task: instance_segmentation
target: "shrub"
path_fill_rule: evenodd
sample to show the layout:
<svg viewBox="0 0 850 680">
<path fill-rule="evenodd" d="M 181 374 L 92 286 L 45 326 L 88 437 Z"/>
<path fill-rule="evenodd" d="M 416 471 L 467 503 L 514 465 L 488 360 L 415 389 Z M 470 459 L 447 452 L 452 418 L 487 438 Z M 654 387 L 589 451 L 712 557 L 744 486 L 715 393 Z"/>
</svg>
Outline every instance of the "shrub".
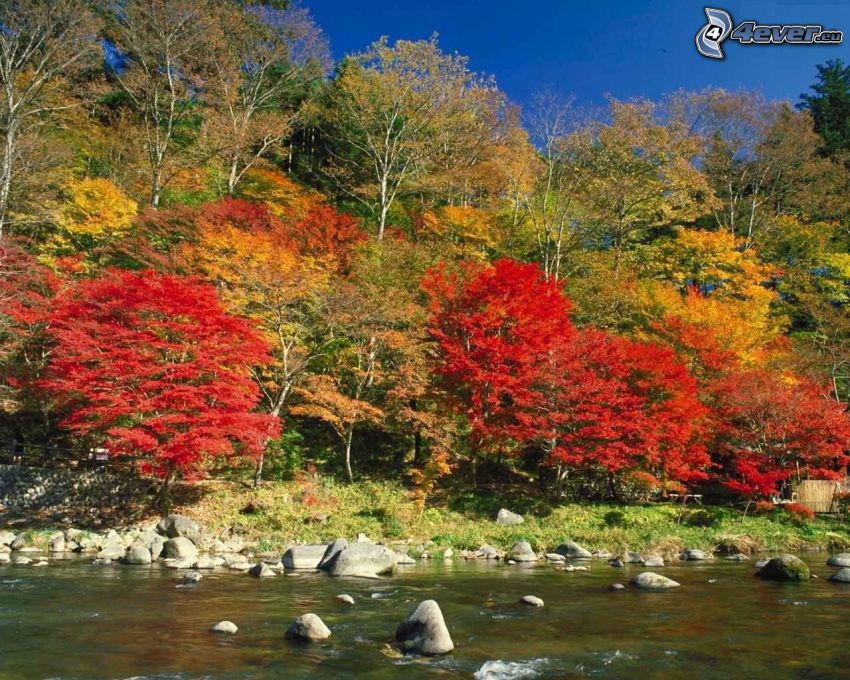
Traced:
<svg viewBox="0 0 850 680">
<path fill-rule="evenodd" d="M 816 515 L 814 511 L 798 503 L 791 503 L 783 506 L 785 510 L 792 522 L 800 524 L 805 523 L 814 519 Z"/>
<path fill-rule="evenodd" d="M 692 511 L 685 516 L 683 522 L 686 526 L 697 527 L 710 527 L 715 526 L 718 522 L 718 518 L 716 514 L 704 509 Z"/>
<path fill-rule="evenodd" d="M 765 500 L 760 500 L 755 504 L 754 513 L 760 515 L 772 514 L 776 510 L 776 506 L 773 502 Z"/>
<path fill-rule="evenodd" d="M 617 510 L 613 510 L 605 513 L 603 517 L 603 522 L 606 527 L 624 527 L 627 523 L 625 515 L 622 511 Z"/>
</svg>

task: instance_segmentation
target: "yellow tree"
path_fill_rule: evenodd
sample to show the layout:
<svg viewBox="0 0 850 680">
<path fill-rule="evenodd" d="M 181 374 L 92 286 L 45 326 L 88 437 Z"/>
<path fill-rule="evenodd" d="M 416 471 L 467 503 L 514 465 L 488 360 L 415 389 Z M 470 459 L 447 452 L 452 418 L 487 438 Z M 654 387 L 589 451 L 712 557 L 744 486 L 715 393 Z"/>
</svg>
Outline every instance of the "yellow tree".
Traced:
<svg viewBox="0 0 850 680">
<path fill-rule="evenodd" d="M 227 200 L 224 204 L 202 210 L 196 221 L 196 237 L 193 243 L 183 247 L 181 255 L 186 269 L 203 277 L 216 285 L 225 304 L 232 312 L 253 319 L 272 346 L 274 361 L 267 366 L 254 369 L 254 376 L 263 393 L 267 411 L 277 417 L 281 416 L 298 382 L 303 376 L 309 365 L 322 350 L 322 339 L 317 334 L 316 321 L 323 297 L 326 293 L 333 261 L 303 256 L 295 251 L 280 223 L 261 208 L 241 201 Z M 255 471 L 255 485 L 261 482 L 264 459 L 261 455 Z"/>
<path fill-rule="evenodd" d="M 659 123 L 657 106 L 647 101 L 623 102 L 612 100 L 610 106 L 610 122 L 592 126 L 592 143 L 587 146 L 587 163 L 591 178 L 586 187 L 591 220 L 596 223 L 602 243 L 609 243 L 617 256 L 615 271 L 619 268 L 619 256 L 626 246 L 659 228 L 692 222 L 711 208 L 714 202 L 713 193 L 707 177 L 694 163 L 703 147 L 701 138 L 693 134 L 683 122 L 674 119 Z"/>
</svg>

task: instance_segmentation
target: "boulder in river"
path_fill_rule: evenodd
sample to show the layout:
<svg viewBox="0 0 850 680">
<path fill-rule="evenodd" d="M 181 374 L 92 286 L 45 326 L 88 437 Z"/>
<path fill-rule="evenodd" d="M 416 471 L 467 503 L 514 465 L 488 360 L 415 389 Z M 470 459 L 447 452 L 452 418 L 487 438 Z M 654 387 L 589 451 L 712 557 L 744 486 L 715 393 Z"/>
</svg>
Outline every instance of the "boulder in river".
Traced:
<svg viewBox="0 0 850 680">
<path fill-rule="evenodd" d="M 128 547 L 126 552 L 122 559 L 123 562 L 127 564 L 138 565 L 148 565 L 152 563 L 151 553 L 147 546 L 139 542 L 135 542 Z"/>
<path fill-rule="evenodd" d="M 643 565 L 646 567 L 655 568 L 659 568 L 665 566 L 665 563 L 662 557 L 657 555 L 653 555 L 648 557 L 643 560 Z"/>
<path fill-rule="evenodd" d="M 832 555 L 828 558 L 827 563 L 828 566 L 839 567 L 850 567 L 850 553 L 841 553 L 834 555 Z"/>
<path fill-rule="evenodd" d="M 344 538 L 337 538 L 328 545 L 327 545 L 324 553 L 318 565 L 317 569 L 324 569 L 326 565 L 332 561 L 348 544 L 348 541 Z"/>
<path fill-rule="evenodd" d="M 544 601 L 540 598 L 536 596 L 532 595 L 527 595 L 520 598 L 519 603 L 527 606 L 538 607 L 544 607 Z"/>
<path fill-rule="evenodd" d="M 397 565 L 411 565 L 416 563 L 416 560 L 409 555 L 408 553 L 404 552 L 397 552 Z"/>
<path fill-rule="evenodd" d="M 157 535 L 153 537 L 149 546 L 149 549 L 151 553 L 152 560 L 157 560 L 162 555 L 164 548 L 165 540 L 161 535 Z"/>
<path fill-rule="evenodd" d="M 508 553 L 507 558 L 516 562 L 534 562 L 538 561 L 538 557 L 532 548 L 529 542 L 525 541 L 517 541 L 512 547 Z"/>
<path fill-rule="evenodd" d="M 850 568 L 845 567 L 840 569 L 830 576 L 829 579 L 830 581 L 842 583 L 850 583 Z"/>
<path fill-rule="evenodd" d="M 175 513 L 161 519 L 156 527 L 156 531 L 160 534 L 169 538 L 185 537 L 194 543 L 198 543 L 201 537 L 201 533 L 199 525 L 193 519 Z"/>
<path fill-rule="evenodd" d="M 500 556 L 498 551 L 492 546 L 488 544 L 484 544 L 475 551 L 474 550 L 473 556 L 477 559 L 484 559 L 488 560 L 495 559 L 499 559 Z"/>
<path fill-rule="evenodd" d="M 622 591 L 626 590 L 625 586 L 623 584 L 619 583 L 614 583 L 609 586 L 609 590 L 612 591 Z"/>
<path fill-rule="evenodd" d="M 545 553 L 545 557 L 547 561 L 557 563 L 562 563 L 566 561 L 566 557 L 558 553 Z"/>
<path fill-rule="evenodd" d="M 126 548 L 123 542 L 116 536 L 108 538 L 106 542 L 103 544 L 96 557 L 102 560 L 117 560 L 123 558 L 125 553 Z"/>
<path fill-rule="evenodd" d="M 808 567 L 804 562 L 794 555 L 785 554 L 770 559 L 760 570 L 757 575 L 765 580 L 784 581 L 803 581 L 810 579 L 810 572 Z"/>
<path fill-rule="evenodd" d="M 620 568 L 624 567 L 624 563 L 621 559 L 617 558 L 616 558 L 609 561 L 609 565 L 615 568 Z"/>
<path fill-rule="evenodd" d="M 700 549 L 692 548 L 687 550 L 686 550 L 682 557 L 682 559 L 689 561 L 707 561 L 713 559 L 712 555 Z"/>
<path fill-rule="evenodd" d="M 66 542 L 64 534 L 61 532 L 59 532 L 50 538 L 48 545 L 49 552 L 54 553 L 58 553 L 65 552 L 66 548 Z"/>
<path fill-rule="evenodd" d="M 435 600 L 425 600 L 418 605 L 403 622 L 398 625 L 396 632 L 396 640 L 400 643 L 404 652 L 431 656 L 446 654 L 454 649 L 454 645 L 445 622 L 440 608 Z"/>
<path fill-rule="evenodd" d="M 641 590 L 665 590 L 681 586 L 678 582 L 656 573 L 652 572 L 643 572 L 631 579 L 632 585 Z"/>
<path fill-rule="evenodd" d="M 264 562 L 258 562 L 247 571 L 248 575 L 258 578 L 267 578 L 276 576 L 275 572 Z"/>
<path fill-rule="evenodd" d="M 310 642 L 323 640 L 331 637 L 331 632 L 318 615 L 311 613 L 307 613 L 297 618 L 289 627 L 286 632 L 287 639 Z"/>
<path fill-rule="evenodd" d="M 563 555 L 568 558 L 575 559 L 588 559 L 592 558 L 592 553 L 582 546 L 570 540 L 565 540 L 553 552 Z"/>
<path fill-rule="evenodd" d="M 164 553 L 166 557 L 179 559 L 196 558 L 198 554 L 198 550 L 194 543 L 189 539 L 185 537 L 174 537 L 165 542 L 164 547 Z"/>
<path fill-rule="evenodd" d="M 390 573 L 395 569 L 398 559 L 396 553 L 385 546 L 369 543 L 354 543 L 348 545 L 322 567 L 332 576 L 376 577 L 381 574 Z"/>
<path fill-rule="evenodd" d="M 737 553 L 724 557 L 725 560 L 733 562 L 740 562 L 738 563 L 748 562 L 750 558 L 746 555 L 742 553 Z"/>
<path fill-rule="evenodd" d="M 283 555 L 283 564 L 286 569 L 295 570 L 316 570 L 323 558 L 328 548 L 327 544 L 314 544 L 310 545 L 292 545 Z"/>
<path fill-rule="evenodd" d="M 347 594 L 340 594 L 335 597 L 336 601 L 343 604 L 354 605 L 355 601 L 351 595 Z"/>
<path fill-rule="evenodd" d="M 238 627 L 231 621 L 223 620 L 213 625 L 211 629 L 213 632 L 227 634 L 234 634 L 238 631 Z"/>
<path fill-rule="evenodd" d="M 9 544 L 12 551 L 19 551 L 27 545 L 27 537 L 24 532 L 17 534 Z"/>
<path fill-rule="evenodd" d="M 497 524 L 502 525 L 509 526 L 521 524 L 524 522 L 524 517 L 505 508 L 501 508 L 498 512 L 495 520 Z"/>
<path fill-rule="evenodd" d="M 16 536 L 13 532 L 6 530 L 2 530 L 0 533 L 0 546 L 10 546 L 13 541 L 15 540 Z"/>
<path fill-rule="evenodd" d="M 181 580 L 180 585 L 185 586 L 195 586 L 203 579 L 203 575 L 199 572 L 195 571 L 189 571 L 184 574 Z"/>
</svg>

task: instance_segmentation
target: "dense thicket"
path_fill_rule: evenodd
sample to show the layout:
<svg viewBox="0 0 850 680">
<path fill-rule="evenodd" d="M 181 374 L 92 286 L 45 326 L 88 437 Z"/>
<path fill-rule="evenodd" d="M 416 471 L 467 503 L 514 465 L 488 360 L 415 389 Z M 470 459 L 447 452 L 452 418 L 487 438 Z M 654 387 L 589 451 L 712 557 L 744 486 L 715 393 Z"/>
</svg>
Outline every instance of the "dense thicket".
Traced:
<svg viewBox="0 0 850 680">
<path fill-rule="evenodd" d="M 81 454 L 98 447 L 169 480 L 208 472 L 281 477 L 311 465 L 348 476 L 406 477 L 423 497 L 446 474 L 463 481 L 495 475 L 598 496 L 679 492 L 699 485 L 749 498 L 777 494 L 794 479 L 843 475 L 850 443 L 850 321 L 848 68 L 828 61 L 798 108 L 745 91 L 675 92 L 659 101 L 611 101 L 606 112 L 591 117 L 553 94 L 540 95 L 524 113 L 461 56 L 444 54 L 437 41 L 379 41 L 331 68 L 327 44 L 306 8 L 292 4 L 201 0 L 128 0 L 110 5 L 79 0 L 21 0 L 0 6 L 0 339 L 2 438 L 19 453 L 56 448 Z"/>
</svg>

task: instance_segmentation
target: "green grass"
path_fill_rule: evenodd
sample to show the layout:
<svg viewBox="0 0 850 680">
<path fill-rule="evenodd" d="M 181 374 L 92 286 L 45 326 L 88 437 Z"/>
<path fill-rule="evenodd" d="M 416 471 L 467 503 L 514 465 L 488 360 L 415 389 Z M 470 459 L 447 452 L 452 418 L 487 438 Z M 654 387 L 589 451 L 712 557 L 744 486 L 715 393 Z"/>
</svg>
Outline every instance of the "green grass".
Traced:
<svg viewBox="0 0 850 680">
<path fill-rule="evenodd" d="M 308 481 L 268 483 L 255 491 L 233 483 L 213 482 L 205 485 L 203 495 L 188 505 L 177 505 L 173 510 L 187 513 L 215 530 L 240 522 L 266 550 L 279 549 L 292 542 L 316 542 L 340 536 L 351 538 L 362 532 L 374 540 L 409 541 L 411 547 L 433 540 L 433 548 L 474 549 L 485 542 L 505 550 L 518 540 L 527 540 L 538 550 L 550 550 L 565 538 L 575 540 L 589 549 L 604 549 L 617 553 L 629 550 L 673 555 L 688 547 L 750 552 L 767 551 L 836 550 L 850 547 L 850 527 L 832 518 L 820 517 L 805 523 L 796 523 L 784 512 L 744 517 L 740 509 L 666 504 L 632 505 L 567 503 L 553 506 L 536 499 L 511 504 L 492 492 L 477 494 L 469 492 L 447 493 L 442 500 L 434 501 L 422 512 L 400 485 L 388 482 L 361 482 L 343 485 L 330 480 L 313 479 Z M 493 520 L 495 510 L 502 505 L 525 513 L 525 522 L 517 526 L 498 526 Z M 252 515 L 239 512 L 250 500 L 261 509 Z"/>
</svg>

